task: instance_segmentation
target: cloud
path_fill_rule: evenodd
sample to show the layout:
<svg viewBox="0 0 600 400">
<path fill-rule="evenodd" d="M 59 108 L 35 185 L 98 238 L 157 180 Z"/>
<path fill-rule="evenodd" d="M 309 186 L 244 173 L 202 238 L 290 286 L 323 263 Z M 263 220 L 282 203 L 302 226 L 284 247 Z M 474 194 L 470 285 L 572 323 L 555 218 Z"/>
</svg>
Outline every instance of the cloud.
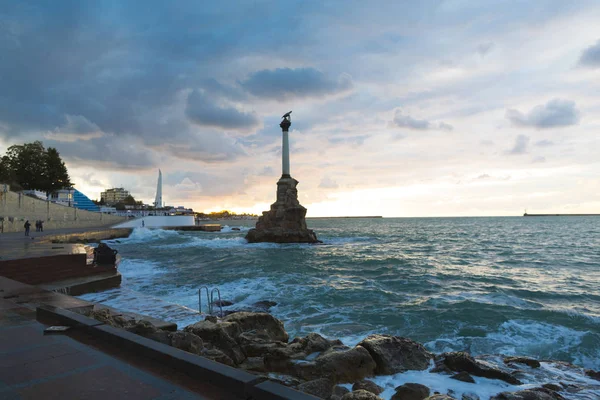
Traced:
<svg viewBox="0 0 600 400">
<path fill-rule="evenodd" d="M 312 68 L 299 68 L 295 69 L 285 68 L 280 68 L 273 70 L 262 70 L 252 73 L 248 78 L 240 83 L 243 88 L 251 94 L 257 97 L 262 98 L 282 100 L 308 98 L 322 98 L 328 96 L 334 95 L 352 90 L 353 86 L 352 78 L 347 74 L 342 74 L 336 79 L 332 79 L 316 69 Z"/>
<path fill-rule="evenodd" d="M 531 161 L 534 163 L 542 163 L 546 162 L 546 158 L 542 156 L 537 156 Z"/>
<path fill-rule="evenodd" d="M 529 137 L 521 134 L 516 137 L 515 142 L 513 148 L 507 151 L 507 154 L 514 155 L 518 155 L 527 153 L 528 149 L 528 146 L 530 139 Z"/>
<path fill-rule="evenodd" d="M 583 66 L 595 68 L 600 68 L 600 39 L 595 45 L 591 46 L 584 50 L 579 60 L 579 64 Z"/>
<path fill-rule="evenodd" d="M 194 90 L 189 94 L 187 102 L 186 113 L 188 118 L 198 125 L 216 128 L 225 129 L 253 131 L 261 125 L 260 121 L 254 112 L 248 113 L 240 111 L 233 107 L 219 106 L 213 103 L 210 98 L 198 90 Z"/>
<path fill-rule="evenodd" d="M 361 146 L 364 144 L 365 140 L 369 138 L 369 136 L 367 135 L 357 135 L 353 136 L 347 136 L 329 137 L 328 140 L 330 143 L 335 144 L 347 143 L 354 146 Z"/>
<path fill-rule="evenodd" d="M 328 189 L 337 189 L 339 186 L 337 182 L 328 177 L 324 177 L 318 186 L 319 188 Z"/>
<path fill-rule="evenodd" d="M 189 177 L 185 177 L 182 181 L 174 186 L 174 189 L 178 192 L 190 192 L 198 194 L 202 192 L 202 185 L 196 182 L 193 182 Z"/>
<path fill-rule="evenodd" d="M 554 145 L 555 143 L 549 140 L 545 139 L 541 140 L 540 140 L 536 142 L 535 141 L 535 145 L 539 147 L 549 147 Z"/>
<path fill-rule="evenodd" d="M 449 131 L 453 130 L 453 126 L 444 122 L 435 123 L 427 120 L 422 120 L 416 119 L 408 115 L 403 115 L 401 110 L 396 110 L 395 115 L 393 120 L 393 124 L 398 127 L 407 128 L 415 130 L 428 130 L 435 129 Z"/>
<path fill-rule="evenodd" d="M 268 166 L 265 167 L 256 174 L 259 176 L 268 176 L 266 177 L 274 176 L 276 175 L 274 170 L 272 167 Z"/>
<path fill-rule="evenodd" d="M 492 177 L 488 174 L 481 174 L 483 175 L 479 175 L 476 179 L 482 180 L 483 179 L 489 179 Z"/>
<path fill-rule="evenodd" d="M 535 107 L 528 113 L 523 113 L 515 109 L 510 109 L 506 111 L 506 118 L 510 120 L 513 125 L 524 127 L 533 127 L 538 129 L 542 129 L 560 127 L 575 125 L 579 122 L 579 111 L 577 110 L 575 102 L 567 100 L 558 99 L 554 99 L 543 105 L 539 105 Z"/>
<path fill-rule="evenodd" d="M 482 43 L 477 46 L 477 51 L 481 56 L 485 56 L 493 47 L 495 45 L 491 42 L 485 42 L 487 43 Z"/>
</svg>

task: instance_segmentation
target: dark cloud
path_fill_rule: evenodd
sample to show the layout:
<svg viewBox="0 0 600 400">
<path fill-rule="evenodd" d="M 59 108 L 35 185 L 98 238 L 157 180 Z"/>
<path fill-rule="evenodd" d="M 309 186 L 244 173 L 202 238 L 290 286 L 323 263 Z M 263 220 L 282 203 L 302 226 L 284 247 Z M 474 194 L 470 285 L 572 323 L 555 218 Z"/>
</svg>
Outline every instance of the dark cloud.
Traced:
<svg viewBox="0 0 600 400">
<path fill-rule="evenodd" d="M 528 152 L 528 146 L 530 139 L 528 136 L 522 135 L 518 135 L 515 140 L 515 144 L 514 145 L 511 149 L 507 151 L 507 154 L 512 155 L 517 155 L 524 154 Z"/>
<path fill-rule="evenodd" d="M 241 130 L 252 131 L 260 126 L 260 121 L 255 112 L 247 113 L 240 111 L 233 107 L 221 106 L 214 104 L 214 99 L 195 89 L 189 94 L 186 109 L 186 114 L 192 121 L 198 125 L 229 130 Z"/>
<path fill-rule="evenodd" d="M 569 126 L 576 125 L 579 121 L 579 111 L 577 110 L 575 102 L 567 100 L 558 99 L 554 99 L 543 105 L 539 105 L 535 107 L 528 113 L 523 113 L 515 109 L 510 109 L 506 111 L 506 116 L 515 126 L 532 127 L 540 129 Z"/>
<path fill-rule="evenodd" d="M 344 74 L 336 79 L 332 79 L 321 72 L 313 68 L 299 68 L 295 69 L 285 68 L 279 68 L 274 70 L 264 70 L 258 71 L 252 74 L 244 81 L 240 83 L 243 88 L 256 97 L 281 100 L 296 98 L 309 98 L 311 97 L 320 98 L 349 91 L 353 88 L 353 83 L 350 76 Z"/>
<path fill-rule="evenodd" d="M 417 130 L 430 130 L 437 129 L 441 130 L 450 131 L 453 129 L 453 126 L 444 122 L 435 123 L 427 120 L 422 120 L 416 119 L 408 115 L 403 115 L 401 110 L 396 110 L 395 115 L 393 120 L 393 124 L 398 127 L 407 128 Z"/>
<path fill-rule="evenodd" d="M 580 65 L 588 67 L 596 68 L 600 68 L 600 39 L 595 45 L 591 46 L 584 50 L 581 56 L 579 61 Z"/>
</svg>

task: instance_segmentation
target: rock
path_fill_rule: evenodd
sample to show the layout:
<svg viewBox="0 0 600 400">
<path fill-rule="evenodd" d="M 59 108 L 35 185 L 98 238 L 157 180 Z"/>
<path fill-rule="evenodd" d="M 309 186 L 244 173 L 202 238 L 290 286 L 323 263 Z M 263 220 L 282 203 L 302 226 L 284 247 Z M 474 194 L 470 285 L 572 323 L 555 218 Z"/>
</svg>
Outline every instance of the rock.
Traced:
<svg viewBox="0 0 600 400">
<path fill-rule="evenodd" d="M 598 380 L 600 381 L 600 371 L 596 371 L 588 369 L 589 370 L 585 370 L 585 374 L 593 379 Z"/>
<path fill-rule="evenodd" d="M 319 243 L 315 233 L 311 230 L 307 229 L 305 218 L 306 210 L 298 201 L 296 188 L 298 181 L 288 176 L 282 176 L 277 183 L 277 198 L 276 202 L 272 204 L 269 211 L 265 211 L 258 220 L 254 229 L 249 230 L 245 238 L 250 243 L 264 242 L 287 243 Z"/>
<path fill-rule="evenodd" d="M 237 323 L 229 322 L 214 323 L 208 320 L 204 320 L 184 328 L 184 332 L 190 332 L 200 337 L 204 342 L 208 342 L 214 347 L 221 351 L 232 360 L 234 364 L 239 364 L 245 359 L 245 355 L 239 345 L 233 338 L 239 336 L 240 331 Z"/>
<path fill-rule="evenodd" d="M 318 379 L 303 383 L 298 386 L 298 390 L 311 395 L 318 397 L 322 399 L 328 399 L 333 393 L 334 383 L 328 379 L 324 378 Z"/>
<path fill-rule="evenodd" d="M 374 334 L 376 335 L 370 335 L 358 344 L 366 348 L 377 364 L 376 374 L 381 375 L 389 375 L 410 370 L 423 370 L 428 369 L 432 356 L 422 345 L 409 339 L 397 336 L 383 335 Z"/>
<path fill-rule="evenodd" d="M 311 354 L 315 352 L 320 352 L 325 351 L 333 347 L 344 347 L 343 343 L 339 339 L 333 340 L 329 340 L 316 333 L 309 333 L 306 337 L 302 338 L 297 337 L 293 339 L 290 343 L 291 348 L 298 352 L 302 352 L 306 354 Z"/>
<path fill-rule="evenodd" d="M 213 323 L 217 323 L 218 321 L 218 316 L 208 315 L 205 317 L 205 321 L 208 321 Z"/>
<path fill-rule="evenodd" d="M 283 323 L 271 315 L 267 313 L 237 312 L 237 313 L 228 315 L 222 321 L 238 324 L 240 332 L 254 331 L 266 335 L 270 340 L 283 342 L 287 343 L 289 337 L 286 331 L 285 331 Z"/>
<path fill-rule="evenodd" d="M 539 368 L 541 365 L 539 361 L 531 358 L 525 357 L 507 357 L 503 360 L 505 364 L 512 363 L 518 363 L 527 365 L 532 368 Z"/>
<path fill-rule="evenodd" d="M 424 400 L 456 400 L 452 397 L 444 394 L 435 394 L 433 395 L 428 397 Z"/>
<path fill-rule="evenodd" d="M 477 394 L 470 392 L 466 392 L 468 393 L 463 393 L 461 397 L 461 400 L 480 400 L 480 398 Z"/>
<path fill-rule="evenodd" d="M 236 364 L 230 357 L 220 350 L 215 348 L 211 348 L 205 347 L 202 351 L 200 355 L 204 357 L 223 364 L 231 366 L 236 366 Z"/>
<path fill-rule="evenodd" d="M 375 382 L 368 380 L 363 380 L 356 382 L 352 387 L 352 391 L 361 390 L 366 390 L 377 395 L 381 394 L 384 390 L 381 386 L 377 385 Z"/>
<path fill-rule="evenodd" d="M 333 390 L 333 395 L 331 396 L 336 396 L 340 398 L 341 399 L 345 394 L 350 393 L 350 390 L 345 387 L 337 385 L 336 385 Z"/>
<path fill-rule="evenodd" d="M 164 331 L 157 328 L 150 322 L 146 320 L 139 320 L 134 322 L 125 329 L 128 331 L 134 333 L 147 338 L 167 345 L 171 345 L 171 332 Z"/>
<path fill-rule="evenodd" d="M 458 372 L 464 371 L 476 376 L 484 377 L 492 379 L 499 379 L 509 383 L 517 385 L 522 383 L 517 378 L 506 372 L 500 370 L 480 363 L 467 353 L 463 352 L 442 353 L 441 358 L 446 367 L 453 371 Z"/>
<path fill-rule="evenodd" d="M 458 380 L 463 382 L 474 383 L 475 383 L 475 381 L 472 376 L 468 373 L 464 371 L 462 371 L 450 377 L 452 379 Z"/>
<path fill-rule="evenodd" d="M 234 227 L 230 229 L 233 231 L 240 231 L 240 228 Z"/>
<path fill-rule="evenodd" d="M 266 301 L 260 301 L 253 304 L 252 305 L 253 308 L 266 312 L 272 307 L 276 306 L 277 304 L 276 302 L 272 301 L 268 301 L 264 300 Z"/>
<path fill-rule="evenodd" d="M 544 384 L 543 383 L 542 387 L 556 392 L 564 390 L 563 389 L 562 387 L 556 384 L 548 383 Z"/>
<path fill-rule="evenodd" d="M 406 384 L 396 387 L 396 392 L 391 398 L 391 400 L 422 400 L 428 397 L 430 393 L 430 389 L 426 386 L 421 384 L 415 383 L 404 383 Z"/>
<path fill-rule="evenodd" d="M 204 343 L 200 337 L 190 332 L 178 331 L 171 333 L 171 345 L 179 349 L 195 354 L 201 355 L 204 348 Z"/>
<path fill-rule="evenodd" d="M 288 346 L 282 342 L 271 341 L 267 335 L 253 332 L 244 332 L 237 337 L 237 341 L 240 346 L 246 355 L 246 356 L 251 357 L 263 356 L 272 352 L 277 349 L 284 349 Z"/>
<path fill-rule="evenodd" d="M 263 357 L 247 357 L 246 360 L 239 365 L 238 364 L 238 368 L 250 371 L 261 372 L 267 372 L 267 370 L 265 366 Z"/>
<path fill-rule="evenodd" d="M 230 301 L 224 300 L 217 300 L 212 303 L 212 304 L 217 307 L 224 307 L 233 305 L 234 303 Z"/>
<path fill-rule="evenodd" d="M 343 400 L 382 400 L 380 397 L 368 391 L 364 390 L 358 390 L 346 394 L 340 399 Z"/>
<path fill-rule="evenodd" d="M 497 395 L 490 398 L 490 400 L 563 400 L 563 397 L 557 393 L 547 389 L 543 388 L 534 388 L 513 392 L 502 392 Z"/>
<path fill-rule="evenodd" d="M 346 383 L 351 383 L 369 376 L 373 376 L 376 365 L 376 363 L 364 347 L 358 345 L 352 349 L 339 351 L 330 350 L 319 356 L 315 361 L 318 369 L 323 375 L 332 377 L 335 382 Z"/>
</svg>

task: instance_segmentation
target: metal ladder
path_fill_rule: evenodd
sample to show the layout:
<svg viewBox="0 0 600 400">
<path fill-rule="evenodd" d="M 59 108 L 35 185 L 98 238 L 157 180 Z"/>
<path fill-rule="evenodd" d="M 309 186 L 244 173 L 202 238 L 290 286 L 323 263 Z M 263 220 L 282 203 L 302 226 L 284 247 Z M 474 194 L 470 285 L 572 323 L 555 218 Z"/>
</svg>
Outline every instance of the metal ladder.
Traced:
<svg viewBox="0 0 600 400">
<path fill-rule="evenodd" d="M 223 312 L 221 298 L 220 291 L 218 287 L 216 287 L 211 290 L 209 296 L 209 289 L 206 285 L 199 288 L 198 293 L 199 307 L 198 312 L 202 315 L 202 289 L 205 289 L 208 306 L 208 315 L 212 315 L 213 310 L 214 296 L 216 290 L 218 297 L 218 303 L 220 311 L 220 317 L 223 318 Z"/>
</svg>

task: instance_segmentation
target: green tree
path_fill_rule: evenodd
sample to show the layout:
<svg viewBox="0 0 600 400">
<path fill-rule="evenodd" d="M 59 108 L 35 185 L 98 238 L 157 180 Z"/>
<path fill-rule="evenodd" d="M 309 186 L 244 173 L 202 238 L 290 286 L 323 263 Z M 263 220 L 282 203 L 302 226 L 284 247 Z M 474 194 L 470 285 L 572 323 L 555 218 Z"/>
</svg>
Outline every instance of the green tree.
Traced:
<svg viewBox="0 0 600 400">
<path fill-rule="evenodd" d="M 48 193 L 55 190 L 72 186 L 65 164 L 61 159 L 58 151 L 54 148 L 45 149 L 42 142 L 37 141 L 20 145 L 14 145 L 8 148 L 7 152 L 0 160 L 0 181 L 7 183 L 17 189 L 35 189 L 44 191 Z"/>
<path fill-rule="evenodd" d="M 46 193 L 50 193 L 60 189 L 73 186 L 64 162 L 63 162 L 57 149 L 51 147 L 46 151 L 45 166 L 46 172 L 45 181 L 40 189 L 45 191 Z"/>
<path fill-rule="evenodd" d="M 122 201 L 122 204 L 127 205 L 136 205 L 136 201 L 133 196 L 129 195 Z"/>
</svg>

